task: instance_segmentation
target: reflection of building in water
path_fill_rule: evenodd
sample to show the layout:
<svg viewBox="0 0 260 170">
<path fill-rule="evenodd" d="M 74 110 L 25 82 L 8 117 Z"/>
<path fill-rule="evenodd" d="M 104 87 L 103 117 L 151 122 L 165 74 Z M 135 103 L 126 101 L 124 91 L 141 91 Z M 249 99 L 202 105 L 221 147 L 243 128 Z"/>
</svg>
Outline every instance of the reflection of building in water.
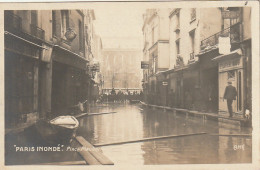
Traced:
<svg viewBox="0 0 260 170">
<path fill-rule="evenodd" d="M 117 111 L 119 114 L 103 116 L 99 116 L 93 117 L 91 121 L 95 122 L 93 127 L 88 127 L 92 131 L 93 129 L 95 139 L 97 139 L 96 143 L 109 143 L 121 141 L 126 141 L 136 139 L 142 139 L 144 131 L 143 128 L 143 118 L 141 114 L 138 114 L 137 109 L 133 106 L 129 106 L 125 107 L 117 107 Z M 102 147 L 103 154 L 105 155 L 115 163 L 115 165 L 123 165 L 127 164 L 136 165 L 141 165 L 144 163 L 141 156 L 137 158 L 137 154 L 143 152 L 141 148 L 141 143 L 131 143 L 124 145 L 114 145 L 110 146 Z M 123 121 L 125 120 L 132 120 L 130 121 Z"/>
<path fill-rule="evenodd" d="M 111 90 L 112 88 L 125 90 L 124 89 L 134 90 L 132 89 L 137 90 L 141 89 L 141 80 L 142 78 L 140 65 L 141 55 L 141 50 L 137 49 L 122 48 L 118 47 L 120 48 L 111 48 L 103 49 L 102 54 L 103 61 L 101 65 L 101 72 L 103 72 L 104 78 L 104 90 Z"/>
</svg>

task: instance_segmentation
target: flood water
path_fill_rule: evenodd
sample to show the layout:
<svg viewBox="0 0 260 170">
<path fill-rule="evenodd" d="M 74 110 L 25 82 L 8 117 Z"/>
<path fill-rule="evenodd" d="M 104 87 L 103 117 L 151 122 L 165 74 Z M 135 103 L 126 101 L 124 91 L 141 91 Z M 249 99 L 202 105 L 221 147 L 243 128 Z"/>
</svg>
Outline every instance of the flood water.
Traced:
<svg viewBox="0 0 260 170">
<path fill-rule="evenodd" d="M 119 104 L 105 104 L 91 107 L 91 112 L 110 112 L 114 111 L 117 113 L 92 116 L 86 117 L 80 120 L 80 127 L 77 134 L 85 137 L 91 144 L 108 143 L 161 136 L 207 132 L 207 134 L 201 135 L 173 138 L 143 142 L 106 146 L 101 147 L 104 154 L 117 165 L 122 165 L 129 164 L 133 165 L 152 164 L 185 164 L 231 163 L 250 163 L 252 160 L 252 139 L 249 137 L 237 137 L 208 135 L 211 134 L 247 134 L 251 133 L 251 129 L 247 128 L 243 128 L 239 126 L 220 122 L 213 120 L 204 120 L 200 117 L 187 117 L 181 114 L 174 115 L 173 112 L 167 112 L 157 109 L 146 108 L 141 105 Z"/>
</svg>

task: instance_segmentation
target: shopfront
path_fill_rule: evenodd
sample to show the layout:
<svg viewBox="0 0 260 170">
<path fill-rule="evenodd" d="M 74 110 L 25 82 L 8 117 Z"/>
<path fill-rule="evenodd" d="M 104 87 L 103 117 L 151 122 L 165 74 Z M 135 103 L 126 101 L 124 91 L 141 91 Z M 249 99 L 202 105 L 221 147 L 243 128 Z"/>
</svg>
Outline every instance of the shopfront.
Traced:
<svg viewBox="0 0 260 170">
<path fill-rule="evenodd" d="M 240 49 L 238 49 L 228 54 L 219 56 L 213 59 L 213 60 L 218 62 L 219 85 L 219 111 L 222 112 L 228 112 L 228 110 L 226 100 L 223 100 L 224 92 L 225 92 L 225 88 L 228 84 L 229 81 L 231 81 L 233 86 L 236 88 L 237 92 L 237 96 L 236 100 L 233 101 L 233 111 L 242 114 L 243 104 L 244 106 L 243 97 L 243 75 L 244 77 L 243 70 L 243 64 L 241 55 L 242 53 Z"/>
<path fill-rule="evenodd" d="M 169 75 L 168 77 L 165 73 L 161 72 L 156 75 L 157 87 L 156 85 L 157 91 L 156 89 L 157 93 L 156 92 L 157 96 L 158 99 L 156 104 L 158 105 L 165 106 L 167 105 L 167 95 L 169 87 Z"/>
<path fill-rule="evenodd" d="M 202 101 L 201 100 L 198 89 L 199 85 L 199 70 L 198 63 L 189 64 L 187 68 L 183 70 L 183 90 L 184 104 L 184 108 L 188 109 L 197 110 L 198 110 L 198 102 Z"/>
<path fill-rule="evenodd" d="M 219 87 L 218 78 L 219 80 L 218 73 L 218 63 L 212 60 L 213 59 L 218 56 L 219 56 L 218 50 L 213 50 L 199 55 L 199 87 L 195 90 L 197 91 L 197 95 L 196 95 L 199 99 L 198 105 L 197 108 L 199 111 L 209 112 L 218 113 L 218 107 L 219 109 L 218 102 L 218 97 Z"/>
<path fill-rule="evenodd" d="M 51 111 L 54 115 L 59 114 L 65 114 L 69 113 L 71 107 L 81 102 L 85 101 L 88 97 L 87 95 L 88 91 L 87 87 L 89 87 L 87 83 L 88 76 L 86 73 L 86 60 L 75 53 L 72 52 L 59 46 L 55 46 L 53 52 L 52 59 L 53 57 L 52 78 L 52 94 Z"/>
<path fill-rule="evenodd" d="M 38 100 L 38 94 L 39 78 L 38 74 L 39 66 L 39 60 L 42 48 L 41 46 L 30 41 L 29 41 L 9 33 L 5 35 L 5 116 L 6 122 L 5 120 L 6 127 L 11 128 L 15 126 L 19 126 L 19 124 L 24 123 L 36 121 L 39 115 Z"/>
</svg>

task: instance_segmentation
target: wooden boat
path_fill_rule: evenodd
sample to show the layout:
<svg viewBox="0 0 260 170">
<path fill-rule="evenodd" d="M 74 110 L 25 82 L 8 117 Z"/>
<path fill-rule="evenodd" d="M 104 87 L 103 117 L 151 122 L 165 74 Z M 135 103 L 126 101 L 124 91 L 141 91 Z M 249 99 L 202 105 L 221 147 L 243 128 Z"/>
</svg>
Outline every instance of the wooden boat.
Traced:
<svg viewBox="0 0 260 170">
<path fill-rule="evenodd" d="M 73 116 L 59 116 L 49 121 L 43 120 L 39 120 L 36 124 L 36 129 L 40 136 L 46 143 L 51 144 L 66 144 L 70 143 L 72 138 L 76 135 L 76 129 L 78 128 L 79 124 L 78 120 Z"/>
</svg>

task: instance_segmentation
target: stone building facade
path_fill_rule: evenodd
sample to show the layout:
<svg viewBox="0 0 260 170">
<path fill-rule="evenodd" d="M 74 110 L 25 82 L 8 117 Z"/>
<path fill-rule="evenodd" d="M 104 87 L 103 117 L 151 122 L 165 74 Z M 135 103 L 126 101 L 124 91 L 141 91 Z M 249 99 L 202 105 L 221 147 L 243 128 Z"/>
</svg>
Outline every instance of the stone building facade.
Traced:
<svg viewBox="0 0 260 170">
<path fill-rule="evenodd" d="M 233 105 L 233 109 L 238 115 L 243 116 L 245 109 L 251 110 L 251 93 L 252 87 L 251 70 L 252 66 L 251 47 L 251 8 L 247 7 L 229 7 L 224 8 L 179 8 L 171 9 L 168 14 L 169 26 L 165 30 L 169 29 L 169 55 L 165 55 L 165 61 L 169 61 L 169 68 L 158 72 L 156 77 L 162 82 L 162 86 L 161 93 L 154 93 L 160 98 L 160 102 L 147 100 L 145 101 L 152 104 L 165 105 L 180 108 L 210 112 L 227 114 L 227 108 L 226 104 L 223 100 L 224 91 L 228 81 L 232 81 L 237 90 L 238 95 Z M 152 98 L 148 96 L 155 94 L 149 90 L 149 86 L 160 91 L 159 85 L 152 82 L 153 72 L 151 68 L 155 65 L 150 62 L 149 65 L 150 69 L 143 69 L 143 88 L 145 92 L 146 98 Z M 144 37 L 143 60 L 146 61 L 151 58 L 149 55 L 152 48 L 148 48 L 150 40 L 147 37 L 147 20 L 144 20 L 144 25 L 143 29 Z M 230 46 L 229 52 L 223 53 L 222 51 L 223 44 L 221 38 L 228 38 L 228 43 Z M 158 10 L 151 10 L 146 12 L 145 16 L 153 16 L 152 13 Z"/>
<path fill-rule="evenodd" d="M 101 70 L 102 74 L 104 77 L 103 92 L 106 93 L 110 93 L 113 87 L 117 92 L 118 90 L 125 91 L 140 91 L 141 89 L 141 83 L 142 77 L 140 65 L 142 55 L 141 50 L 135 49 L 128 49 L 120 48 L 112 49 L 104 48 L 102 51 L 102 57 Z"/>
<path fill-rule="evenodd" d="M 91 72 L 88 68 L 90 59 L 87 53 L 89 53 L 89 48 L 87 48 L 86 39 L 87 35 L 91 33 L 85 26 L 86 17 L 88 17 L 87 12 L 83 10 L 44 10 L 40 11 L 32 10 L 16 10 L 14 11 L 5 11 L 5 24 L 4 26 L 5 34 L 5 110 L 6 128 L 18 127 L 25 123 L 35 122 L 39 118 L 53 117 L 54 115 L 65 114 L 69 114 L 69 107 L 90 98 L 88 90 L 93 83 L 91 84 L 93 77 Z"/>
</svg>

